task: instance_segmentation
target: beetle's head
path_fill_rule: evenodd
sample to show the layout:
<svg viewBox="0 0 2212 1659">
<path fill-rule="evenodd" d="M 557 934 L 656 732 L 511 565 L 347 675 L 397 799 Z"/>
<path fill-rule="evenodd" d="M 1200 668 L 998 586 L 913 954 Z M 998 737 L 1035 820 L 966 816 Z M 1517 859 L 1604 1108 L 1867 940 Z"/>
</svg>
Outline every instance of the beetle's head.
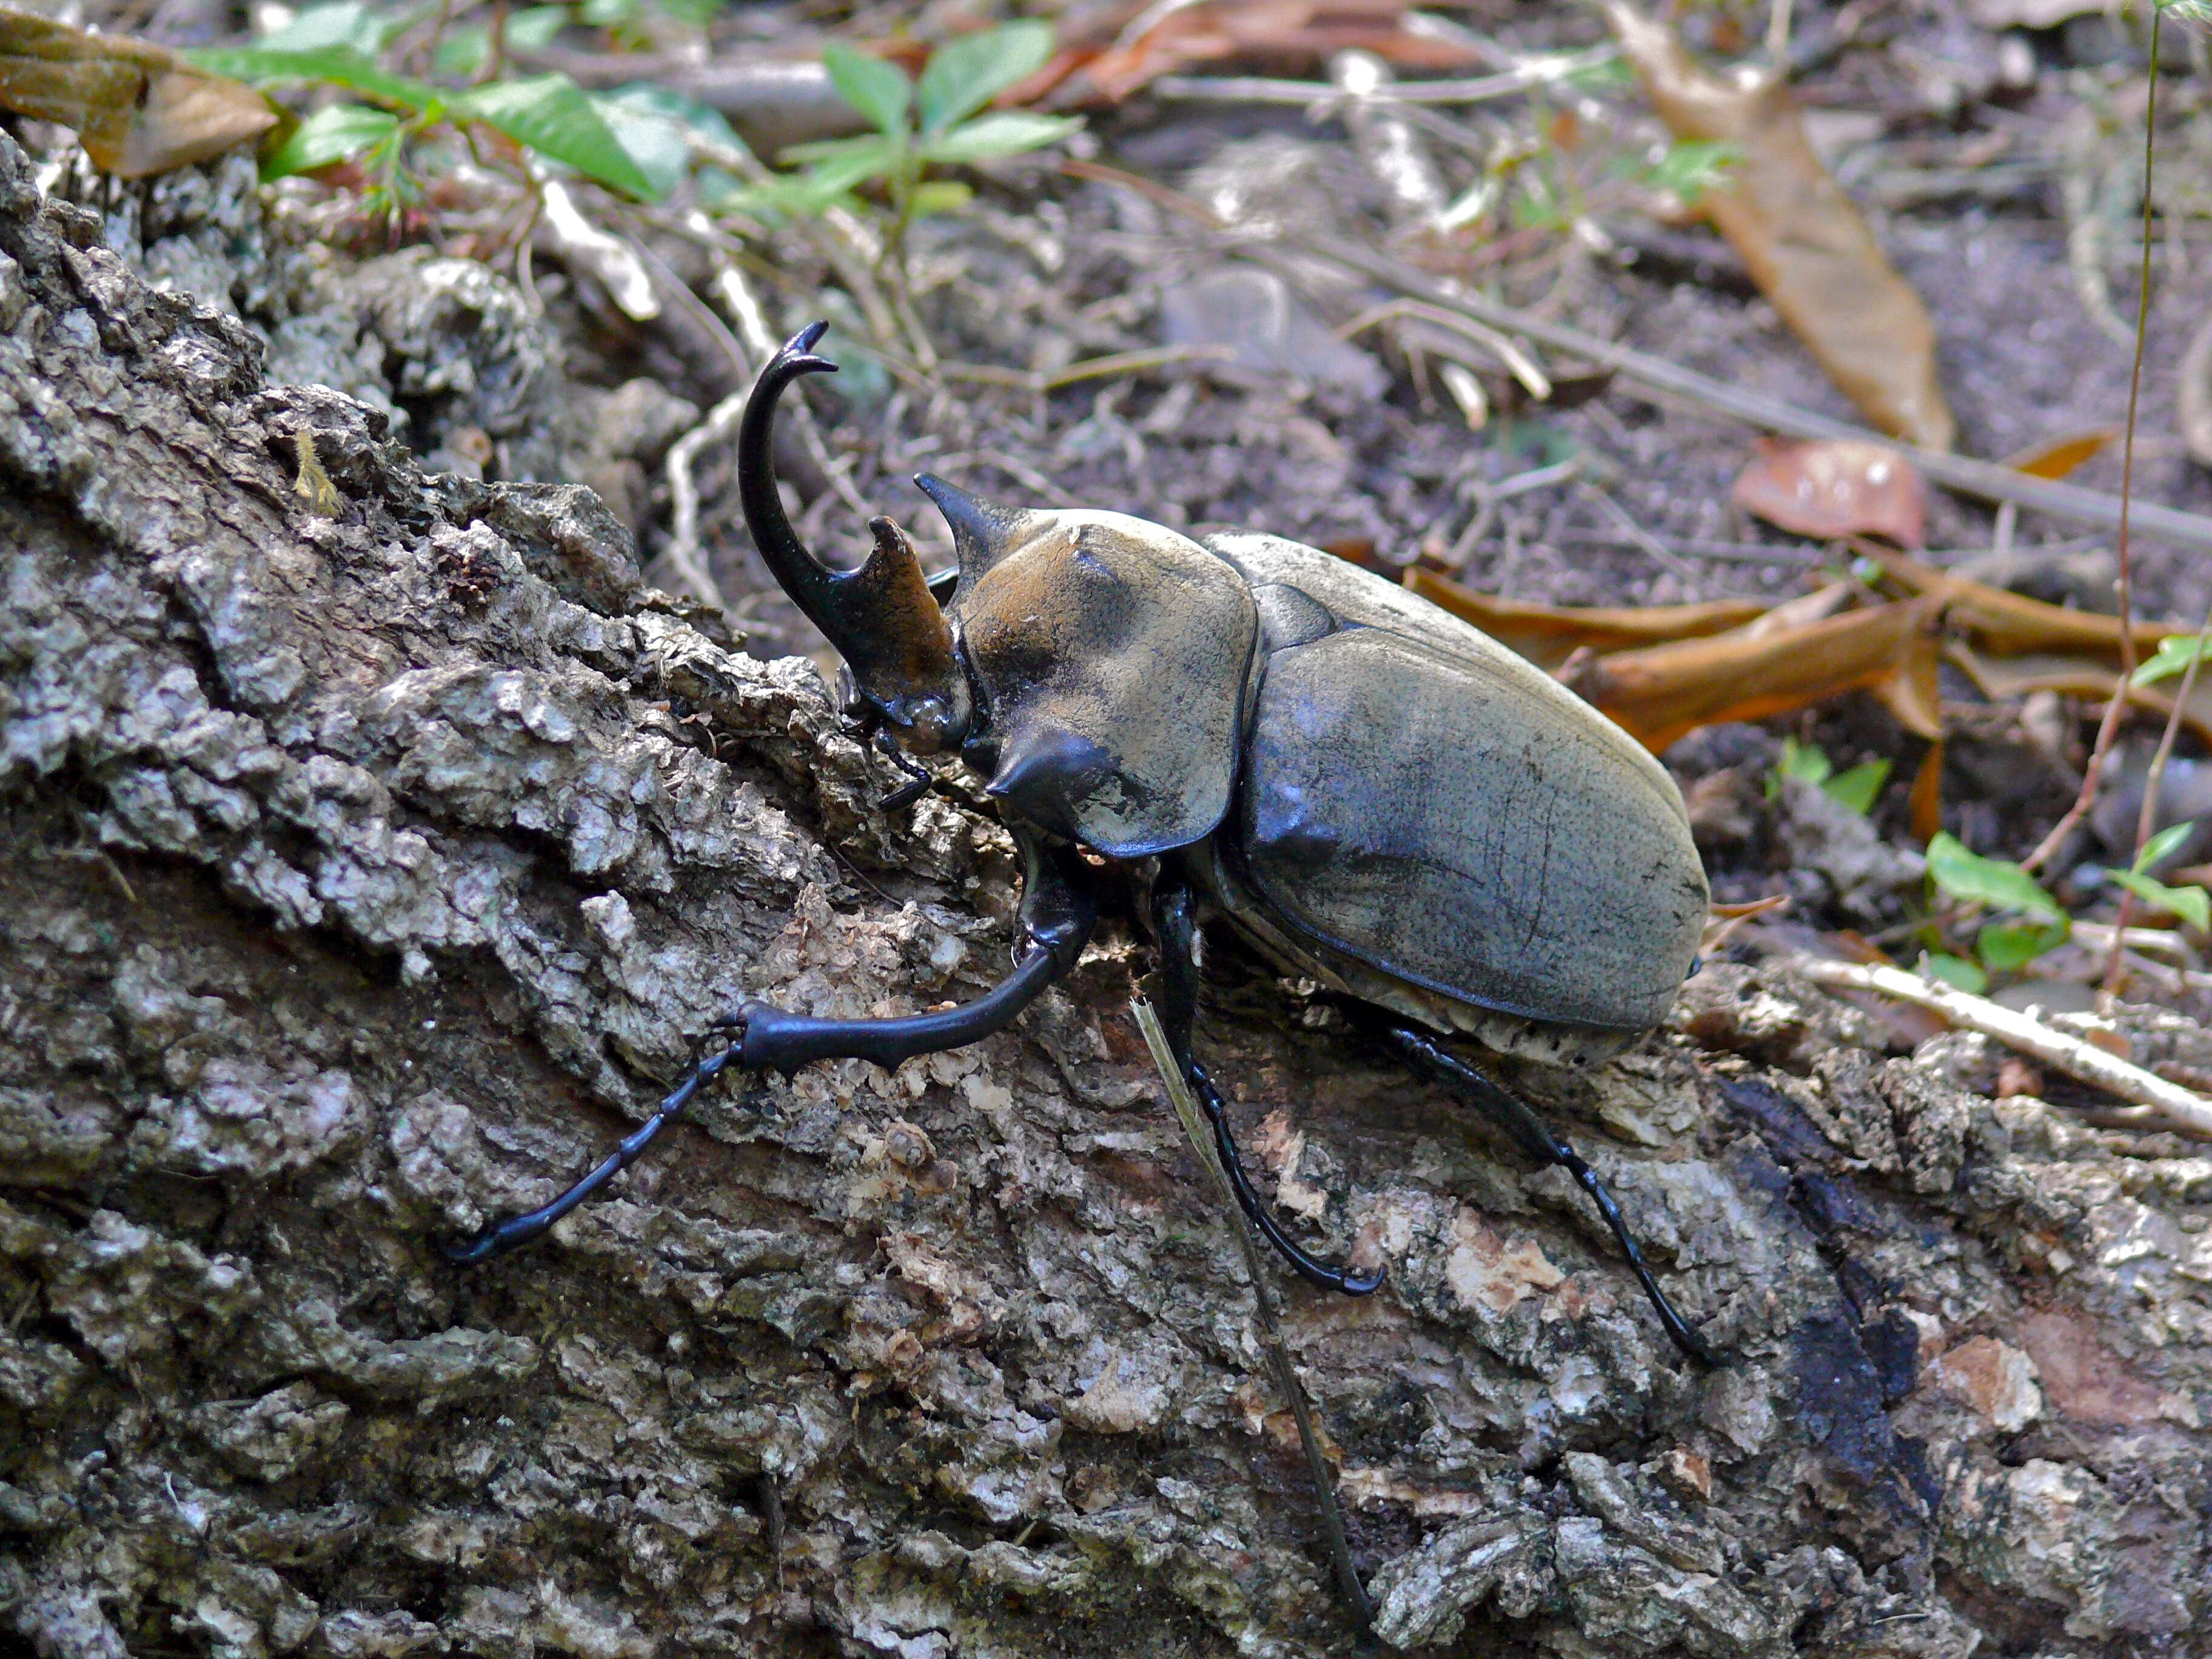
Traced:
<svg viewBox="0 0 2212 1659">
<path fill-rule="evenodd" d="M 781 586 L 846 659 L 857 713 L 885 728 L 911 753 L 929 754 L 958 747 L 972 720 L 968 679 L 956 659 L 950 626 L 928 587 L 912 544 L 899 526 L 884 516 L 871 520 L 875 548 L 857 570 L 835 571 L 815 559 L 801 543 L 782 509 L 773 469 L 774 411 L 785 386 L 805 374 L 834 372 L 836 365 L 811 353 L 827 326 L 817 322 L 793 337 L 765 367 L 747 402 L 738 435 L 738 480 L 741 505 L 754 543 Z"/>
</svg>

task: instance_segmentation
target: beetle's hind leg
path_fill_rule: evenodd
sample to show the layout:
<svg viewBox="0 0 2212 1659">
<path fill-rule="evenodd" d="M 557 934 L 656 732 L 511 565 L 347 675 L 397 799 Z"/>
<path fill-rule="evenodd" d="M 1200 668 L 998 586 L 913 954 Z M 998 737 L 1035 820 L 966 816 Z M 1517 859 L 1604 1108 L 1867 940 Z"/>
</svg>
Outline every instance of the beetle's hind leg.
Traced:
<svg viewBox="0 0 2212 1659">
<path fill-rule="evenodd" d="M 1436 1038 L 1409 1026 L 1390 1022 L 1379 1030 L 1382 1042 L 1416 1070 L 1438 1080 L 1461 1099 L 1505 1129 L 1531 1158 L 1564 1168 L 1590 1196 L 1612 1231 L 1668 1335 L 1683 1352 L 1703 1365 L 1716 1368 L 1721 1362 L 1668 1300 L 1645 1261 L 1613 1197 L 1599 1177 L 1565 1140 L 1556 1134 L 1531 1108 L 1479 1069 L 1443 1047 Z"/>
<path fill-rule="evenodd" d="M 707 1082 L 732 1063 L 748 1071 L 791 1071 L 811 1061 L 848 1057 L 866 1059 L 889 1069 L 914 1056 L 961 1047 L 1005 1029 L 1046 987 L 1073 967 L 1095 927 L 1098 908 L 1086 866 L 1070 848 L 1048 847 L 1033 836 L 1016 836 L 1024 860 L 1024 892 L 1018 915 L 1019 952 L 1013 971 L 986 996 L 948 1010 L 904 1018 L 851 1020 L 821 1018 L 750 1001 L 717 1025 L 738 1036 L 699 1062 L 652 1115 L 593 1170 L 548 1206 L 489 1225 L 470 1240 L 443 1247 L 447 1258 L 461 1265 L 479 1261 L 534 1240 L 634 1163 L 668 1123 L 680 1115 Z"/>
<path fill-rule="evenodd" d="M 1245 1171 L 1230 1127 L 1225 1101 L 1193 1056 L 1191 1034 L 1198 1000 L 1197 930 L 1189 889 L 1164 876 L 1153 890 L 1151 909 L 1162 957 L 1162 1025 L 1185 1080 L 1212 1126 L 1217 1152 L 1240 1207 L 1273 1246 L 1302 1277 L 1318 1286 L 1358 1297 L 1369 1294 L 1384 1281 L 1382 1271 L 1363 1276 L 1320 1262 L 1287 1237 Z"/>
</svg>

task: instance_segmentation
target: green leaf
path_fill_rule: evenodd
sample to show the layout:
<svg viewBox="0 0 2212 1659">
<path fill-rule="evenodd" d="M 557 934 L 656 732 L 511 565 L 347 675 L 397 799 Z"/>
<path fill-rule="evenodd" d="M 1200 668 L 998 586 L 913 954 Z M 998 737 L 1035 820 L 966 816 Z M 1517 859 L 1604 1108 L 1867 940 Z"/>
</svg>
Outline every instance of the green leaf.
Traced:
<svg viewBox="0 0 2212 1659">
<path fill-rule="evenodd" d="M 1870 812 L 1890 775 L 1892 764 L 1887 759 L 1865 762 L 1827 780 L 1820 786 L 1831 798 L 1863 816 Z"/>
<path fill-rule="evenodd" d="M 696 99 L 651 82 L 631 82 L 598 96 L 601 104 L 614 104 L 668 120 L 714 143 L 741 155 L 749 153 L 749 147 L 721 112 Z"/>
<path fill-rule="evenodd" d="M 2136 669 L 2130 683 L 2136 687 L 2146 686 L 2185 673 L 2191 663 L 2212 652 L 2212 636 L 2201 635 L 2168 635 L 2160 641 L 2155 654 Z"/>
<path fill-rule="evenodd" d="M 1926 976 L 1933 978 L 1973 994 L 1980 994 L 1989 988 L 1987 975 L 1972 963 L 1947 953 L 1924 951 L 1919 962 L 1920 971 Z"/>
<path fill-rule="evenodd" d="M 2065 943 L 2070 936 L 2070 925 L 2063 921 L 2057 922 L 1990 922 L 1979 930 L 1976 950 L 1983 964 L 1991 971 L 2014 971 L 2040 955 Z"/>
<path fill-rule="evenodd" d="M 957 211 L 972 200 L 974 194 L 972 187 L 958 180 L 931 180 L 916 186 L 909 199 L 910 209 L 916 216 Z"/>
<path fill-rule="evenodd" d="M 540 50 L 551 46 L 562 30 L 573 20 L 566 6 L 543 6 L 526 9 L 510 14 L 504 35 L 507 46 L 529 51 Z M 474 25 L 451 32 L 441 44 L 434 63 L 440 74 L 459 76 L 472 74 L 489 58 L 490 31 L 486 26 Z"/>
<path fill-rule="evenodd" d="M 545 156 L 610 186 L 643 200 L 656 198 L 653 184 L 614 134 L 588 96 L 566 75 L 556 73 L 480 87 L 456 96 L 450 106 L 453 118 L 480 120 Z"/>
<path fill-rule="evenodd" d="M 1082 128 L 1080 118 L 1044 116 L 1027 112 L 998 112 L 969 121 L 921 145 L 918 153 L 928 161 L 948 164 L 966 163 L 1022 153 L 1060 141 Z"/>
<path fill-rule="evenodd" d="M 742 155 L 746 148 L 724 116 L 703 104 L 668 89 L 641 82 L 633 82 L 608 93 L 592 94 L 592 101 L 617 137 L 652 183 L 656 195 L 665 196 L 677 186 L 691 167 L 694 140 L 702 139 Z"/>
<path fill-rule="evenodd" d="M 1053 54 L 1053 29 L 1048 23 L 1034 20 L 1018 21 L 951 41 L 932 54 L 915 89 L 921 130 L 927 135 L 939 134 L 987 105 L 993 98 L 1042 68 Z"/>
<path fill-rule="evenodd" d="M 212 72 L 256 83 L 297 82 L 338 86 L 384 100 L 416 113 L 441 106 L 446 94 L 427 83 L 386 72 L 359 49 L 343 45 L 299 50 L 260 47 L 204 49 L 187 54 L 196 64 Z"/>
<path fill-rule="evenodd" d="M 399 118 L 387 112 L 360 105 L 341 104 L 328 106 L 307 118 L 263 164 L 263 178 L 272 179 L 309 171 L 351 157 L 391 139 L 399 128 Z"/>
<path fill-rule="evenodd" d="M 2064 913 L 2057 902 L 2015 863 L 1986 858 L 1972 854 L 1948 832 L 1939 833 L 1927 848 L 1927 869 L 1940 890 L 1955 899 L 1984 903 L 1998 909 L 2019 911 L 2055 921 L 2063 919 Z"/>
<path fill-rule="evenodd" d="M 787 166 L 818 161 L 851 155 L 865 154 L 890 161 L 904 152 L 902 141 L 880 134 L 871 134 L 805 143 L 787 147 L 778 152 L 777 161 Z"/>
<path fill-rule="evenodd" d="M 2199 886 L 2172 887 L 2136 872 L 2107 871 L 2111 878 L 2160 911 L 2169 913 L 2184 920 L 2202 932 L 2212 932 L 2212 895 Z"/>
<path fill-rule="evenodd" d="M 274 50 L 313 50 L 332 46 L 348 46 L 368 56 L 379 52 L 404 23 L 404 19 L 382 16 L 355 0 L 314 7 L 301 11 L 291 22 L 253 40 L 252 48 Z"/>
<path fill-rule="evenodd" d="M 2148 872 L 2172 854 L 2186 839 L 2195 826 L 2194 819 L 2172 825 L 2153 836 L 2137 853 L 2132 862 L 2132 869 L 2138 873 Z"/>
<path fill-rule="evenodd" d="M 824 47 L 823 61 L 833 86 L 841 97 L 887 137 L 902 137 L 907 131 L 906 117 L 914 88 L 902 71 L 893 64 L 834 40 Z"/>
<path fill-rule="evenodd" d="M 1644 176 L 1648 186 L 1672 193 L 1686 204 L 1695 204 L 1704 193 L 1724 179 L 1729 172 L 1741 162 L 1744 154 L 1741 145 L 1723 141 L 1680 140 L 1671 144 L 1657 163 Z"/>
<path fill-rule="evenodd" d="M 1826 781 L 1832 771 L 1832 764 L 1817 745 L 1802 744 L 1793 737 L 1784 737 L 1776 766 L 1766 775 L 1765 793 L 1770 801 L 1779 799 L 1782 782 L 1786 777 L 1816 786 Z"/>
</svg>

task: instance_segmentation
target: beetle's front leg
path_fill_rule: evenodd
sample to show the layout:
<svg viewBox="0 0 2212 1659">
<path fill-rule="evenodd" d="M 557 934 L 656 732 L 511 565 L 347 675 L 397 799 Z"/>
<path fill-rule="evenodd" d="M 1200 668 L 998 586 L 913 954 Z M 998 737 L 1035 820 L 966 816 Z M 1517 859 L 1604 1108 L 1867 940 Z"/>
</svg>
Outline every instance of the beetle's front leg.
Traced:
<svg viewBox="0 0 2212 1659">
<path fill-rule="evenodd" d="M 1162 1026 L 1185 1079 L 1212 1125 L 1217 1153 L 1241 1209 L 1299 1274 L 1316 1285 L 1356 1297 L 1370 1294 L 1383 1282 L 1382 1271 L 1364 1276 L 1321 1263 L 1289 1238 L 1248 1177 L 1231 1133 L 1224 1101 L 1192 1053 L 1192 1030 L 1198 999 L 1197 929 L 1192 896 L 1188 887 L 1164 872 L 1154 887 L 1151 909 L 1162 957 Z"/>
<path fill-rule="evenodd" d="M 1073 850 L 1017 834 L 1024 864 L 1024 893 L 1018 917 L 1019 942 L 1014 970 L 995 989 L 975 1001 L 941 1012 L 899 1018 L 833 1020 L 787 1012 L 763 1002 L 748 1002 L 717 1025 L 739 1035 L 700 1062 L 651 1115 L 596 1168 L 550 1205 L 490 1225 L 466 1242 L 443 1247 L 448 1259 L 465 1265 L 498 1255 L 538 1237 L 635 1162 L 665 1126 L 682 1114 L 703 1085 L 732 1063 L 748 1071 L 791 1071 L 812 1060 L 860 1057 L 890 1069 L 915 1055 L 961 1047 L 1005 1029 L 1048 985 L 1073 967 L 1096 925 L 1097 908 L 1090 868 Z"/>
</svg>

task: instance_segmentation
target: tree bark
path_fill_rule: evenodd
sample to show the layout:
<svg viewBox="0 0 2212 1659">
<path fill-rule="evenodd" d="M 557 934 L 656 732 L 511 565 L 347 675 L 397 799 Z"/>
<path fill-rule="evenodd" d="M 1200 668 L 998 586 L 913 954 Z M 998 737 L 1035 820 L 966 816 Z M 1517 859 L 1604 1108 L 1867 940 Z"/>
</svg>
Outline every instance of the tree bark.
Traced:
<svg viewBox="0 0 2212 1659">
<path fill-rule="evenodd" d="M 1124 920 L 1012 1033 L 888 1073 L 857 1061 L 720 1085 L 644 1164 L 526 1253 L 460 1272 L 435 1243 L 551 1195 L 653 1104 L 714 1015 L 749 994 L 825 1014 L 901 1013 L 977 993 L 1006 963 L 1013 870 L 1003 833 L 957 800 L 933 797 L 895 823 L 870 805 L 898 780 L 846 735 L 811 667 L 746 657 L 714 619 L 644 588 L 623 529 L 586 490 L 425 477 L 366 406 L 322 388 L 264 385 L 257 343 L 234 319 L 149 288 L 101 246 L 91 216 L 38 199 L 24 155 L 0 137 L 0 1619 L 45 1656 L 467 1653 L 1334 1654 L 1353 1650 L 1235 1245 L 1124 1012 L 1144 951 Z M 1318 1250 L 1389 1265 L 1386 1289 L 1358 1304 L 1285 1283 L 1279 1292 L 1387 1644 L 1488 1654 L 2112 1654 L 2206 1650 L 2212 1164 L 2170 1139 L 2100 1129 L 2025 1092 L 1999 1101 L 1983 1039 L 1913 1036 L 1771 971 L 1720 964 L 1692 981 L 1671 1029 L 1591 1078 L 1519 1078 L 1612 1183 L 1674 1295 L 1730 1364 L 1708 1375 L 1678 1359 L 1576 1189 L 1354 1043 L 1333 1013 L 1229 952 L 1200 1036 L 1282 1206 Z M 2148 1012 L 2129 1017 L 2138 1059 L 2212 1065 L 2203 1031 Z"/>
</svg>

